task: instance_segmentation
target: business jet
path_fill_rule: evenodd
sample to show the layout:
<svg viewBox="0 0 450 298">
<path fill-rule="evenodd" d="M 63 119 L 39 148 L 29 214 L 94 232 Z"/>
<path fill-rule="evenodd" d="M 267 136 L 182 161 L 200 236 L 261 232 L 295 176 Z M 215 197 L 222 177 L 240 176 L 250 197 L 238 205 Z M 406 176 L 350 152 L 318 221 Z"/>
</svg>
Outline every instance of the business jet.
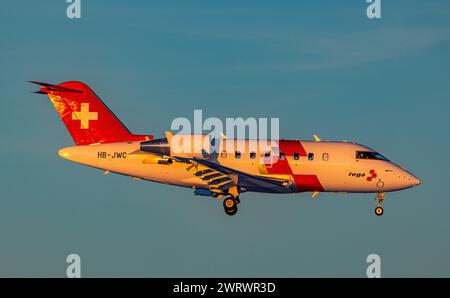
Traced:
<svg viewBox="0 0 450 298">
<path fill-rule="evenodd" d="M 252 146 L 252 140 L 240 139 L 227 139 L 225 135 L 220 139 L 213 138 L 209 135 L 192 135 L 188 137 L 193 143 L 200 142 L 204 144 L 201 151 L 180 150 L 180 136 L 169 131 L 165 131 L 165 137 L 157 139 L 150 135 L 137 135 L 130 132 L 94 92 L 85 83 L 74 81 L 65 82 L 56 85 L 40 82 L 30 81 L 41 86 L 40 90 L 34 93 L 44 94 L 48 96 L 74 141 L 75 145 L 58 150 L 59 156 L 70 161 L 100 169 L 108 173 L 117 173 L 135 178 L 193 189 L 195 195 L 208 196 L 222 200 L 225 213 L 229 215 L 236 215 L 241 193 L 248 192 L 255 192 L 279 194 L 290 194 L 304 192 L 312 192 L 312 199 L 322 192 L 345 193 L 376 193 L 377 206 L 374 213 L 380 217 L 383 213 L 382 203 L 386 193 L 418 186 L 422 182 L 407 170 L 392 162 L 377 151 L 359 144 L 341 141 L 322 141 L 316 134 L 312 141 L 288 140 L 278 140 L 275 145 L 265 146 Z"/>
</svg>

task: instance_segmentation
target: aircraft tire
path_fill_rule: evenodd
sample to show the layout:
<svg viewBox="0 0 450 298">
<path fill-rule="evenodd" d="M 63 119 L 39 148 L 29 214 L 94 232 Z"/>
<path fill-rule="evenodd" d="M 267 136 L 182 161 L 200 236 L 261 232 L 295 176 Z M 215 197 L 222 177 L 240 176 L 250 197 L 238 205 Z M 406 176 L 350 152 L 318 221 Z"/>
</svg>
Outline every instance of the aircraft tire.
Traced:
<svg viewBox="0 0 450 298">
<path fill-rule="evenodd" d="M 236 214 L 238 210 L 238 208 L 236 207 L 232 208 L 225 208 L 225 213 L 230 216 L 232 216 Z"/>
<path fill-rule="evenodd" d="M 225 209 L 232 209 L 237 208 L 237 202 L 238 204 L 237 200 L 231 197 L 228 197 L 223 200 L 223 205 Z"/>
<path fill-rule="evenodd" d="M 382 207 L 380 206 L 379 206 L 375 208 L 375 213 L 378 217 L 379 216 L 383 215 L 384 211 Z"/>
</svg>

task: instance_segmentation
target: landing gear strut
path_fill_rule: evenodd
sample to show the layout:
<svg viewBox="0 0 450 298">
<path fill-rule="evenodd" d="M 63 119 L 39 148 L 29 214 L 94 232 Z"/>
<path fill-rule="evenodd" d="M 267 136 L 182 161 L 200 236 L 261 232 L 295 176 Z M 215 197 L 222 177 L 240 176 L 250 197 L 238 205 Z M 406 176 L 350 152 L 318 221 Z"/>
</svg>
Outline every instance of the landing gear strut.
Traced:
<svg viewBox="0 0 450 298">
<path fill-rule="evenodd" d="M 236 214 L 238 210 L 237 206 L 239 203 L 240 202 L 239 197 L 233 198 L 235 197 L 230 196 L 230 197 L 225 198 L 223 202 L 224 209 L 226 214 L 232 216 Z"/>
<path fill-rule="evenodd" d="M 381 205 L 384 199 L 384 193 L 380 192 L 379 194 L 378 192 L 376 198 L 378 205 L 375 209 L 375 213 L 378 217 L 379 216 L 383 215 L 384 211 Z"/>
</svg>

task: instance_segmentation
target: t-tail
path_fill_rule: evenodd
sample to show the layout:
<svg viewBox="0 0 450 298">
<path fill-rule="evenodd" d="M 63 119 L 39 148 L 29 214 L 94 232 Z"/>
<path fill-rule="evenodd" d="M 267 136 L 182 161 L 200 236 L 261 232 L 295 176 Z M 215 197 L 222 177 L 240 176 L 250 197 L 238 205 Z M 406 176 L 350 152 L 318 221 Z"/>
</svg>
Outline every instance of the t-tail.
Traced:
<svg viewBox="0 0 450 298">
<path fill-rule="evenodd" d="M 154 137 L 150 135 L 134 135 L 124 125 L 92 90 L 85 84 L 81 82 L 73 81 L 66 82 L 55 85 L 33 81 L 29 81 L 43 87 L 40 90 L 34 93 L 47 94 L 63 122 L 70 134 L 76 145 L 86 145 L 98 143 L 108 143 L 134 141 L 150 140 Z"/>
</svg>

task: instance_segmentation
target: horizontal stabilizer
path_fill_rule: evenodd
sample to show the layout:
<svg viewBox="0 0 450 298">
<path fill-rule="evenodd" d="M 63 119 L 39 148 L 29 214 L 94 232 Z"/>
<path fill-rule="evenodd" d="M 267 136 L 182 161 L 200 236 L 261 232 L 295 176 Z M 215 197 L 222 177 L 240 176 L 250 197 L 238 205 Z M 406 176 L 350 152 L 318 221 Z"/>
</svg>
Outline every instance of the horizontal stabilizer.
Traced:
<svg viewBox="0 0 450 298">
<path fill-rule="evenodd" d="M 54 92 L 66 92 L 79 93 L 83 93 L 83 91 L 69 88 L 56 85 L 54 85 L 42 82 L 34 81 L 30 81 L 28 82 L 43 86 L 45 88 L 41 88 L 40 90 L 35 92 L 35 93 L 42 94 L 48 94 L 53 91 Z"/>
</svg>

